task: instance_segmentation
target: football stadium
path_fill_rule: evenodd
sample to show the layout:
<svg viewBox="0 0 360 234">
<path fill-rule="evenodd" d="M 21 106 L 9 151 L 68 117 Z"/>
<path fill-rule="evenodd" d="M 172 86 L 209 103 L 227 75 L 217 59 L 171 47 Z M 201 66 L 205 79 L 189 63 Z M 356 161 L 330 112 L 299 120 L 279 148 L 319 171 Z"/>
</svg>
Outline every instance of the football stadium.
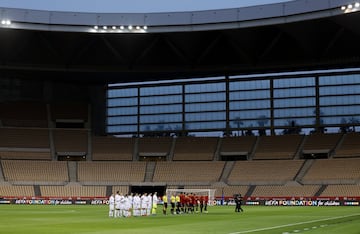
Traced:
<svg viewBox="0 0 360 234">
<path fill-rule="evenodd" d="M 253 233 L 335 233 L 358 234 L 360 229 L 360 28 L 360 2 L 355 0 L 295 0 L 268 4 L 211 10 L 138 13 L 106 13 L 58 11 L 0 7 L 0 233 L 214 233 L 230 234 Z"/>
</svg>

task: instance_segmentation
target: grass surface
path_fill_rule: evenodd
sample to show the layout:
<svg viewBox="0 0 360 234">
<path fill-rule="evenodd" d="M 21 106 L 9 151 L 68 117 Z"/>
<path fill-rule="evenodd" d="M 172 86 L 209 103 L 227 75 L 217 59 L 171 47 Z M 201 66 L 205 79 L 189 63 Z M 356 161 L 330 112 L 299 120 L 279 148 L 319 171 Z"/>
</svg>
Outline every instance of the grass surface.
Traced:
<svg viewBox="0 0 360 234">
<path fill-rule="evenodd" d="M 65 234 L 74 233 L 81 234 L 90 233 L 94 234 L 101 233 L 107 234 L 120 233 L 152 233 L 161 234 L 166 233 L 175 234 L 204 233 L 208 234 L 213 233 L 232 234 L 251 233 L 276 234 L 305 233 L 312 234 L 316 233 L 337 234 L 360 234 L 360 207 L 268 207 L 262 206 L 254 207 L 244 206 L 245 213 L 234 213 L 234 207 L 209 207 L 209 214 L 201 214 L 164 215 L 160 213 L 162 206 L 158 207 L 158 215 L 149 217 L 111 218 L 107 216 L 108 210 L 107 206 L 56 205 L 0 205 L 0 233 L 9 234 L 39 233 Z"/>
</svg>

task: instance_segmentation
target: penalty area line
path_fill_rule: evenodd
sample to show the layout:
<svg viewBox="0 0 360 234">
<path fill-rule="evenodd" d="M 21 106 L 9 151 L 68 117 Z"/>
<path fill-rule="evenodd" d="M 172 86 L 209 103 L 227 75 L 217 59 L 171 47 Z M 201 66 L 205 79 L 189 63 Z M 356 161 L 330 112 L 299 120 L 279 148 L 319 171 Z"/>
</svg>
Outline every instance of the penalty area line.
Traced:
<svg viewBox="0 0 360 234">
<path fill-rule="evenodd" d="M 358 213 L 359 214 L 354 214 L 350 215 L 333 217 L 329 218 L 320 219 L 316 220 L 307 221 L 295 223 L 293 223 L 282 225 L 275 226 L 263 228 L 256 229 L 244 231 L 228 233 L 229 234 L 237 234 L 250 233 L 254 232 L 270 230 L 275 229 L 286 227 L 294 226 L 299 225 L 313 223 L 317 222 L 333 220 L 338 219 L 351 217 L 355 216 L 359 216 L 360 214 Z"/>
</svg>

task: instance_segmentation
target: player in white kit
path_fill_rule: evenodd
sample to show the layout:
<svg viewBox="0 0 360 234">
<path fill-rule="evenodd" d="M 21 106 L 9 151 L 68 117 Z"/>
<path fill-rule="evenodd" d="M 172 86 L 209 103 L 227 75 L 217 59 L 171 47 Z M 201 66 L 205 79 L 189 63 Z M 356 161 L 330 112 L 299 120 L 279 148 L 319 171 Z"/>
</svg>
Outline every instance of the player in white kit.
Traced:
<svg viewBox="0 0 360 234">
<path fill-rule="evenodd" d="M 114 194 L 110 194 L 112 195 L 109 197 L 109 217 L 114 217 L 115 205 L 115 199 Z"/>
</svg>

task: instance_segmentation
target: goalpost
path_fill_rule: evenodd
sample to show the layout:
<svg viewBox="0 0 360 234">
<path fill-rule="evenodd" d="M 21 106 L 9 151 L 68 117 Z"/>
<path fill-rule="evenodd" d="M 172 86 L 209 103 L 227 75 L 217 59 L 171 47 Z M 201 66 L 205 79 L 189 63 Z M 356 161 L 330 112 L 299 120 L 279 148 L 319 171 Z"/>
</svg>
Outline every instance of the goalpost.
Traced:
<svg viewBox="0 0 360 234">
<path fill-rule="evenodd" d="M 208 205 L 212 206 L 216 202 L 215 199 L 215 193 L 216 189 L 166 189 L 166 194 L 169 199 L 172 194 L 174 194 L 175 195 L 183 193 L 187 194 L 188 193 L 192 193 L 198 196 L 207 196 L 208 198 Z"/>
</svg>

